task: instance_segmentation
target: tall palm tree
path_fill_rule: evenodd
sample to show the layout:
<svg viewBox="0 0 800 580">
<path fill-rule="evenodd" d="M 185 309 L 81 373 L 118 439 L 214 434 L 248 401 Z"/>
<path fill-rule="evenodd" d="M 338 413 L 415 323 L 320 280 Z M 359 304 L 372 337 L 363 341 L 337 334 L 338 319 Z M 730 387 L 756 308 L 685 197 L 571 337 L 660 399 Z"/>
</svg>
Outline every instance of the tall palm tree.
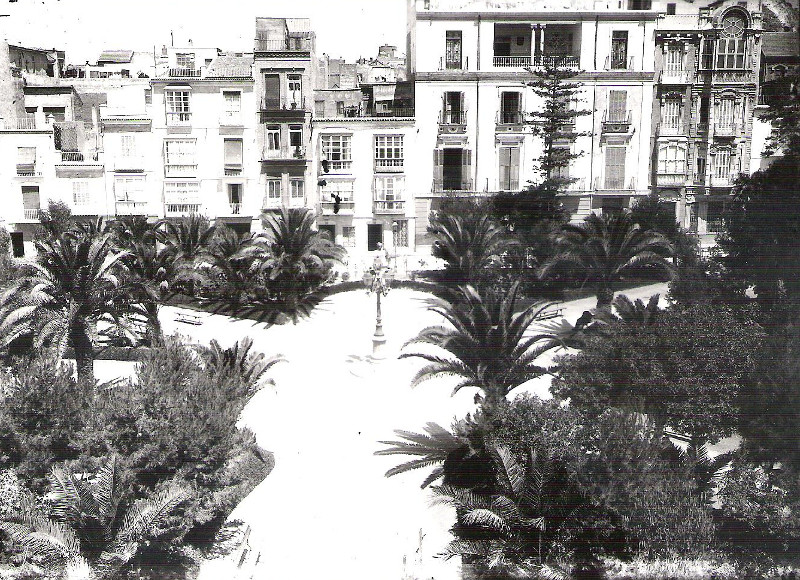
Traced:
<svg viewBox="0 0 800 580">
<path fill-rule="evenodd" d="M 673 246 L 663 234 L 652 230 L 644 231 L 634 223 L 627 212 L 615 215 L 589 215 L 581 225 L 566 224 L 562 228 L 562 234 L 558 240 L 561 250 L 543 265 L 539 273 L 540 278 L 547 277 L 556 266 L 564 264 L 575 266 L 584 272 L 588 280 L 596 286 L 597 308 L 609 309 L 614 295 L 614 286 L 622 274 L 636 267 L 650 266 L 672 272 L 673 267 L 669 259 L 674 252 Z"/>
<path fill-rule="evenodd" d="M 259 264 L 260 273 L 264 276 L 266 293 L 259 297 L 265 308 L 284 313 L 293 319 L 306 314 L 321 300 L 320 290 L 331 278 L 334 264 L 341 261 L 345 250 L 332 242 L 313 227 L 315 216 L 310 210 L 297 208 L 289 209 L 283 208 L 280 213 L 264 215 L 262 219 L 265 230 L 263 235 L 269 255 Z"/>
<path fill-rule="evenodd" d="M 51 506 L 49 518 L 38 508 L 33 498 L 25 495 L 20 512 L 0 522 L 0 530 L 7 534 L 14 543 L 25 548 L 27 553 L 41 562 L 50 570 L 63 571 L 67 568 L 88 570 L 93 577 L 111 577 L 135 557 L 144 543 L 157 538 L 164 533 L 163 526 L 175 509 L 189 497 L 188 491 L 177 488 L 169 488 L 146 499 L 136 501 L 121 509 L 126 504 L 124 478 L 117 459 L 113 456 L 101 469 L 92 481 L 79 477 L 56 465 L 48 475 L 51 491 L 48 497 Z"/>
<path fill-rule="evenodd" d="M 429 362 L 413 378 L 412 387 L 426 380 L 444 376 L 459 377 L 453 393 L 465 387 L 477 387 L 483 392 L 483 408 L 490 416 L 499 405 L 505 404 L 508 393 L 523 383 L 549 372 L 547 368 L 537 365 L 536 360 L 547 351 L 560 346 L 569 346 L 563 337 L 556 333 L 546 332 L 525 336 L 532 324 L 548 319 L 552 308 L 552 303 L 536 301 L 519 313 L 514 312 L 519 285 L 516 281 L 508 291 L 500 296 L 490 292 L 484 297 L 470 286 L 459 288 L 455 299 L 434 301 L 431 310 L 441 315 L 451 326 L 429 326 L 404 345 L 424 344 L 433 345 L 449 356 L 419 352 L 403 352 L 399 358 L 417 357 Z"/>
<path fill-rule="evenodd" d="M 93 238 L 66 234 L 57 239 L 38 241 L 36 262 L 28 264 L 29 273 L 18 279 L 0 298 L 0 348 L 23 336 L 33 336 L 35 348 L 55 346 L 57 358 L 62 358 L 68 345 L 74 348 L 78 377 L 82 381 L 94 381 L 93 363 L 94 355 L 91 337 L 98 319 L 106 313 L 118 321 L 130 307 L 131 302 L 119 299 L 127 274 L 125 253 L 115 251 L 109 234 Z"/>
<path fill-rule="evenodd" d="M 264 238 L 256 234 L 249 234 L 241 236 L 226 226 L 218 226 L 208 248 L 200 255 L 200 266 L 194 271 L 194 278 L 205 286 L 215 286 L 217 295 L 221 301 L 220 311 L 236 310 L 254 286 L 254 277 L 260 265 L 269 255 Z"/>
<path fill-rule="evenodd" d="M 169 266 L 168 273 L 175 281 L 187 277 L 187 289 L 190 296 L 194 296 L 194 281 L 190 276 L 197 264 L 198 259 L 209 246 L 215 234 L 216 226 L 210 224 L 206 217 L 196 214 L 176 220 L 161 220 L 157 225 L 157 239 L 163 246 L 162 251 L 165 264 Z"/>
<path fill-rule="evenodd" d="M 446 261 L 445 273 L 448 282 L 456 285 L 477 284 L 480 274 L 505 252 L 519 243 L 509 237 L 506 229 L 484 214 L 474 213 L 469 215 L 443 214 L 432 219 L 429 229 L 436 237 L 432 250 L 433 256 Z"/>
</svg>

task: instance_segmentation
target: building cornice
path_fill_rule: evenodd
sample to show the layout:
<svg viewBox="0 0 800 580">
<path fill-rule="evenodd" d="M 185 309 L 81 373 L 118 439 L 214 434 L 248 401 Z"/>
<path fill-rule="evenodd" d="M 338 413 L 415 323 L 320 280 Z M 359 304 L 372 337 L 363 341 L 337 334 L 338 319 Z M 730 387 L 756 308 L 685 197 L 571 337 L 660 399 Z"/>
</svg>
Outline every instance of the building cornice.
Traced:
<svg viewBox="0 0 800 580">
<path fill-rule="evenodd" d="M 345 117 L 328 117 L 312 119 L 312 124 L 334 124 L 345 123 L 349 124 L 354 123 L 375 123 L 381 125 L 389 123 L 395 124 L 400 123 L 411 125 L 413 125 L 415 121 L 415 117 L 407 117 L 355 117 L 351 118 Z"/>
<path fill-rule="evenodd" d="M 520 12 L 416 12 L 416 21 L 454 20 L 499 22 L 518 21 L 522 22 L 573 21 L 591 21 L 595 20 L 632 21 L 649 20 L 656 21 L 659 12 L 654 10 L 646 11 L 604 11 L 574 11 Z"/>
<path fill-rule="evenodd" d="M 435 72 L 416 72 L 415 81 L 434 82 L 465 82 L 488 81 L 514 81 L 525 82 L 534 79 L 534 75 L 526 72 L 480 71 L 468 72 L 452 72 L 439 71 Z M 655 82 L 656 76 L 655 71 L 585 71 L 570 79 L 578 82 L 587 81 Z"/>
<path fill-rule="evenodd" d="M 175 77 L 160 77 L 151 79 L 152 84 L 159 84 L 163 83 L 167 84 L 172 83 L 183 83 L 188 84 L 201 83 L 205 84 L 227 82 L 254 82 L 254 77 L 211 77 L 203 78 Z"/>
</svg>

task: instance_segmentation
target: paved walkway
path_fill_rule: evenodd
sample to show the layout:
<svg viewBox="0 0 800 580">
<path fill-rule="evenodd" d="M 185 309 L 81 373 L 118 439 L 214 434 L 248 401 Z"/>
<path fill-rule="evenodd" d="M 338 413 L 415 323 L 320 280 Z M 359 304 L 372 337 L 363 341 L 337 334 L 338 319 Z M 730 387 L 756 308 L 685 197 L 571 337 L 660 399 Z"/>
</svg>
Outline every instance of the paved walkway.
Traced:
<svg viewBox="0 0 800 580">
<path fill-rule="evenodd" d="M 428 295 L 408 290 L 393 290 L 383 301 L 384 325 L 387 338 L 387 360 L 371 367 L 363 360 L 371 351 L 371 335 L 374 328 L 375 298 L 361 291 L 338 294 L 325 301 L 308 319 L 296 325 L 269 327 L 202 313 L 203 325 L 189 325 L 175 320 L 178 309 L 166 306 L 161 313 L 165 333 L 179 332 L 200 343 L 216 338 L 224 347 L 248 335 L 254 340 L 254 349 L 269 354 L 282 353 L 289 360 L 270 371 L 277 385 L 263 389 L 246 408 L 240 422 L 255 432 L 259 445 L 275 453 L 276 467 L 231 515 L 251 525 L 251 553 L 236 577 L 266 579 L 318 578 L 356 580 L 382 578 L 394 580 L 459 579 L 458 564 L 435 557 L 451 538 L 448 531 L 455 518 L 448 507 L 431 507 L 429 492 L 418 489 L 426 471 L 385 478 L 384 471 L 402 461 L 402 457 L 374 457 L 373 452 L 382 446 L 376 442 L 394 438 L 393 429 L 420 431 L 429 420 L 446 426 L 474 409 L 472 388 L 451 398 L 449 385 L 430 382 L 411 390 L 410 380 L 422 361 L 396 358 L 403 343 L 425 326 L 441 320 L 427 309 Z M 200 578 L 234 577 L 230 560 L 206 563 Z M 590 298 L 564 303 L 563 317 L 573 322 L 596 302 Z M 626 291 L 631 298 L 667 293 L 664 283 Z M 517 391 L 530 390 L 548 398 L 549 379 L 542 378 Z"/>
</svg>

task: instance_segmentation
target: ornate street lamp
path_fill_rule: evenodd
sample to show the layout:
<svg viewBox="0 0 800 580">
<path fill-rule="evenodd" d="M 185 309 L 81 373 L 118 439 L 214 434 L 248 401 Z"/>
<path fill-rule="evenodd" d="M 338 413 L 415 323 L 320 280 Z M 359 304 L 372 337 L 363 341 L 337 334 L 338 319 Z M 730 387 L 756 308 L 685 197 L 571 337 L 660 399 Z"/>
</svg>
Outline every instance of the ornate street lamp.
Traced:
<svg viewBox="0 0 800 580">
<path fill-rule="evenodd" d="M 382 358 L 385 356 L 384 349 L 386 338 L 383 331 L 382 321 L 381 302 L 382 296 L 386 296 L 394 279 L 394 273 L 384 261 L 380 257 L 376 257 L 371 268 L 364 273 L 363 282 L 367 289 L 368 295 L 375 292 L 376 298 L 376 325 L 373 337 L 373 358 Z"/>
</svg>

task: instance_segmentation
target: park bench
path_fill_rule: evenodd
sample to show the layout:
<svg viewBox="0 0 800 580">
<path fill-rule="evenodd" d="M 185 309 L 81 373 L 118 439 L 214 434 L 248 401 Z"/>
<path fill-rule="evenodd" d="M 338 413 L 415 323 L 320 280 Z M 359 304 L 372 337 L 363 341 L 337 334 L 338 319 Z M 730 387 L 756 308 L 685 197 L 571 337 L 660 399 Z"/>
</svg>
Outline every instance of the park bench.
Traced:
<svg viewBox="0 0 800 580">
<path fill-rule="evenodd" d="M 542 313 L 540 318 L 543 320 L 548 320 L 563 317 L 563 307 L 554 307 L 556 308 L 551 308 L 543 312 Z"/>
<path fill-rule="evenodd" d="M 176 316 L 175 321 L 195 325 L 202 325 L 202 320 L 200 316 L 196 314 L 185 312 L 179 312 Z"/>
</svg>

